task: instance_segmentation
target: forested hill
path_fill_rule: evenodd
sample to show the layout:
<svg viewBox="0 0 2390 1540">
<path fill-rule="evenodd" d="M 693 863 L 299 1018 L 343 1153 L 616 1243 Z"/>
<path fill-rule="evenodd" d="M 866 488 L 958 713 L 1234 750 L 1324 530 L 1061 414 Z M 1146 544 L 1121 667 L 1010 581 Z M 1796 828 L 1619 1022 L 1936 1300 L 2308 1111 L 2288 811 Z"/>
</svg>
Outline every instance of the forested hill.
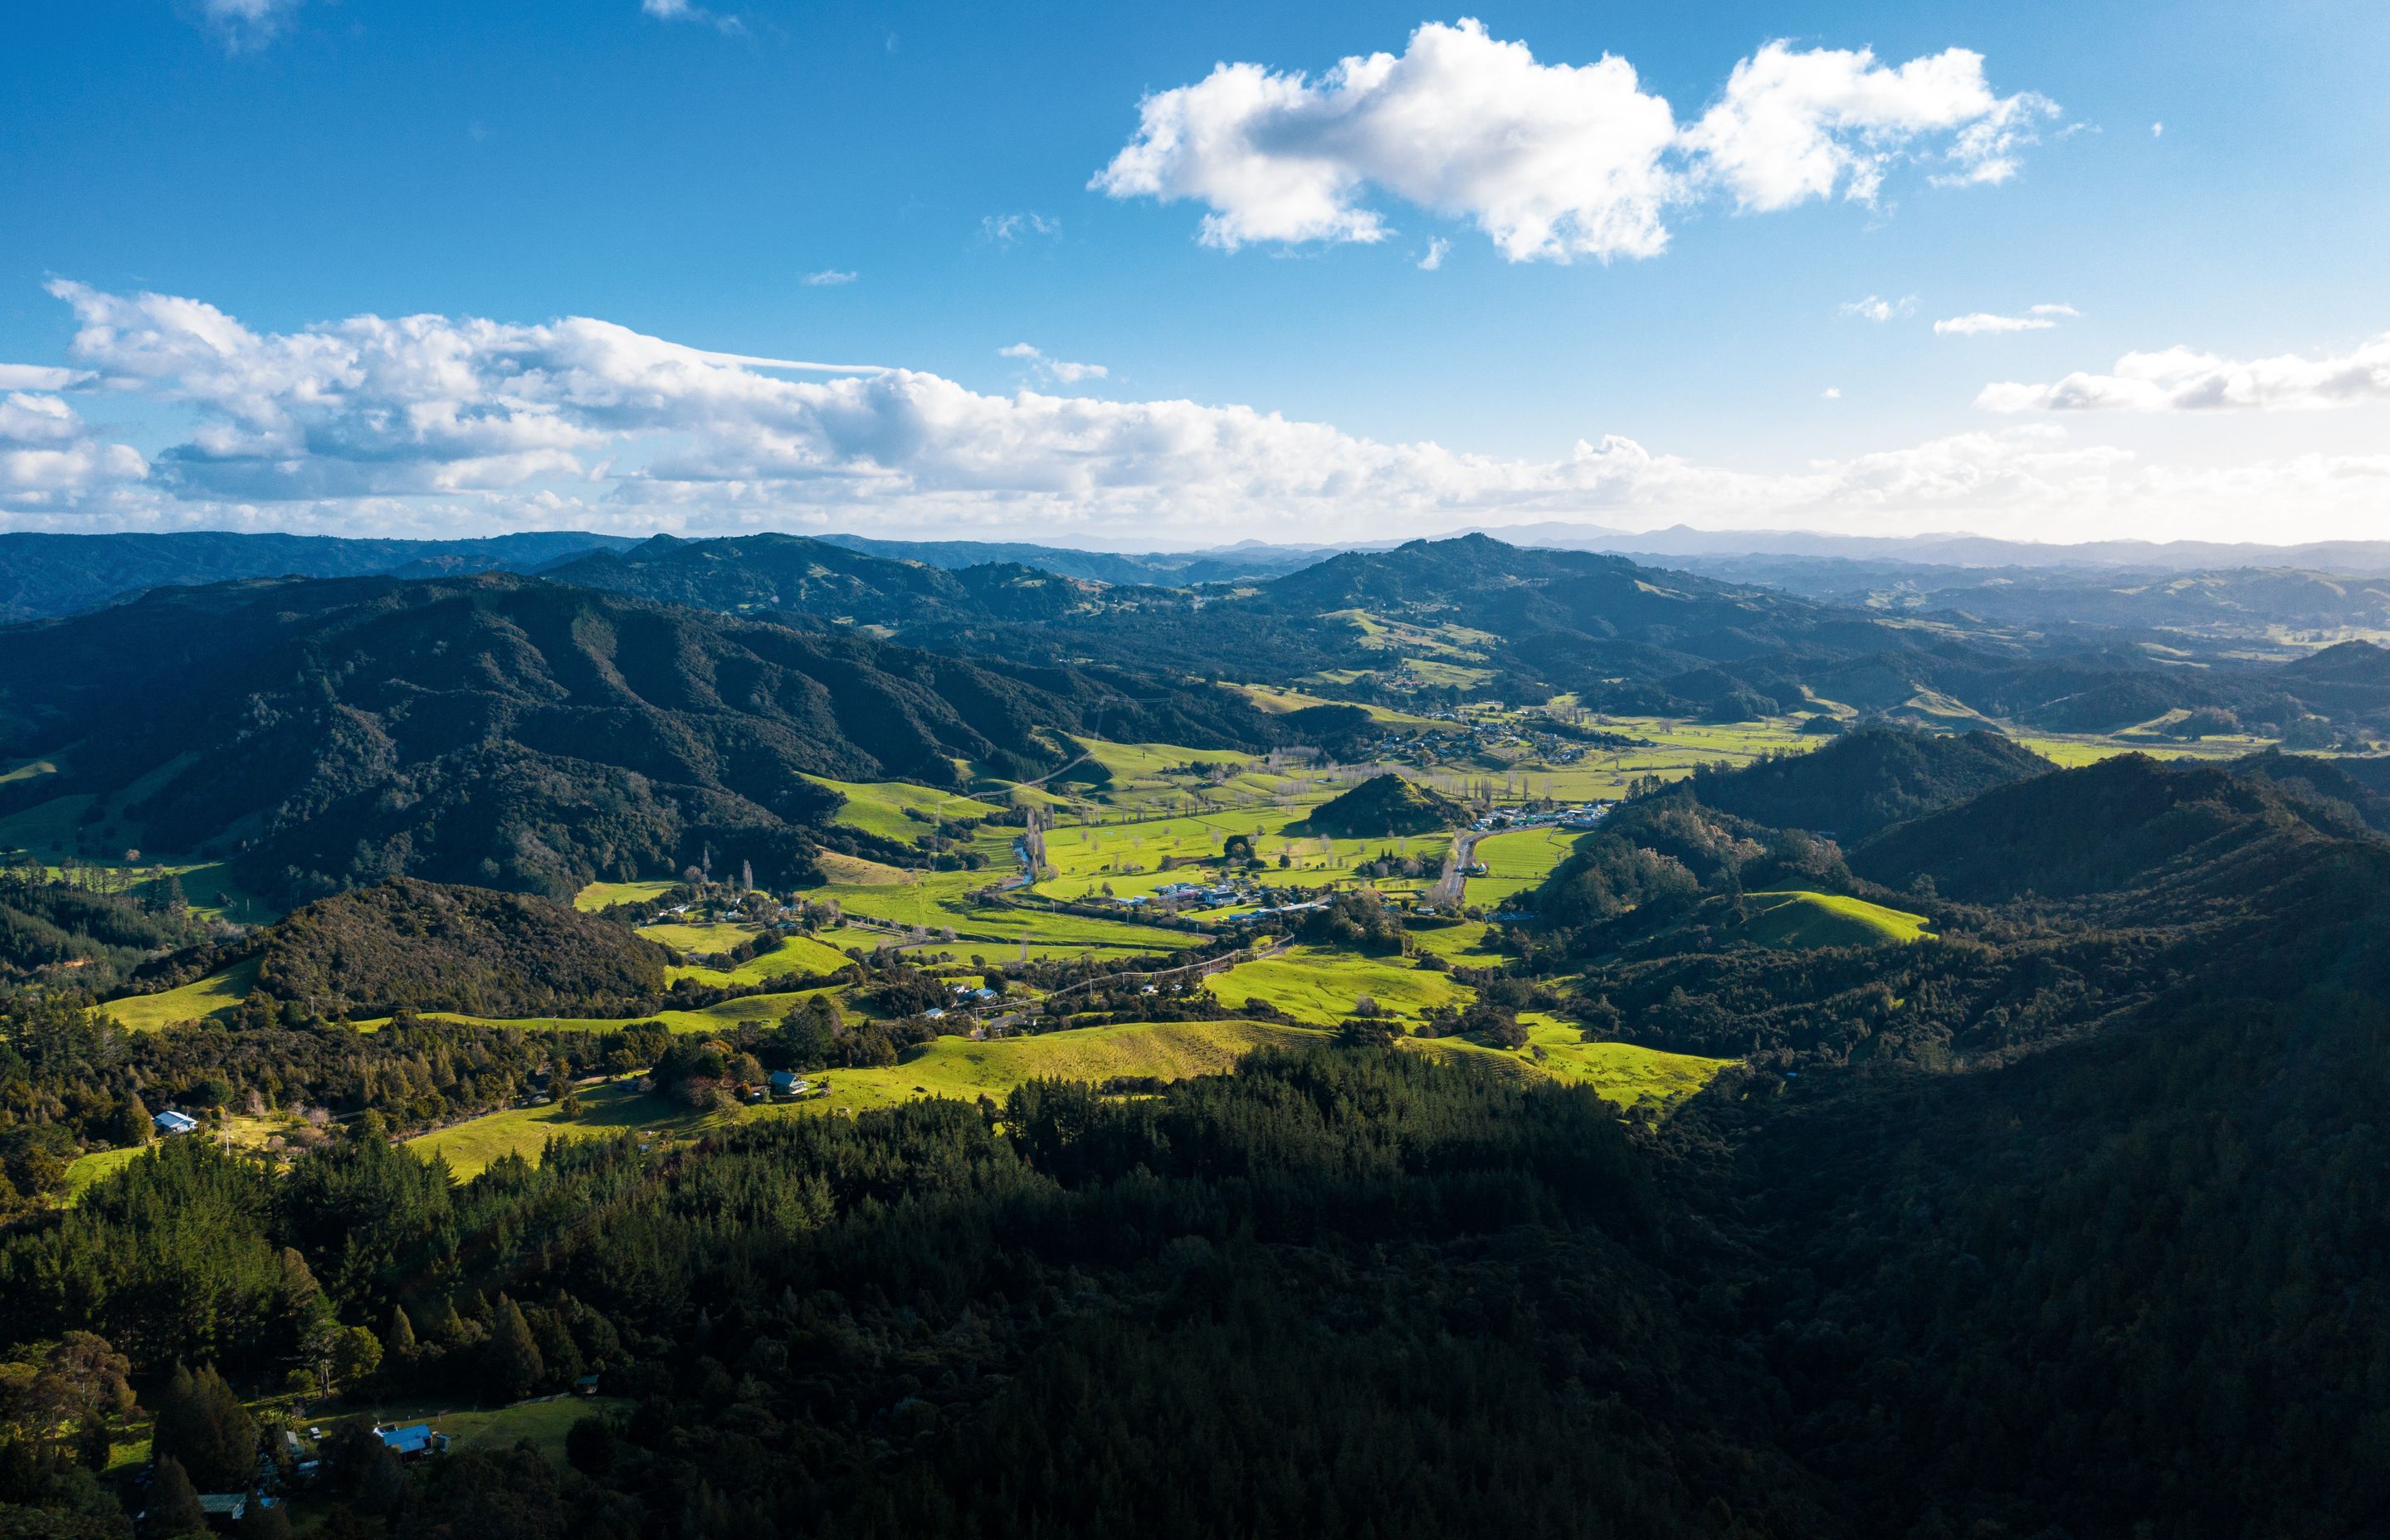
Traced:
<svg viewBox="0 0 2390 1540">
<path fill-rule="evenodd" d="M 996 561 L 954 571 L 794 535 L 767 533 L 694 542 L 661 534 L 629 550 L 597 552 L 554 567 L 548 574 L 564 582 L 662 601 L 740 613 L 790 612 L 858 624 L 902 630 L 944 622 L 1045 622 L 1086 604 L 1103 587 L 1016 563 Z"/>
<path fill-rule="evenodd" d="M 1954 736 L 1880 725 L 1859 729 L 1811 752 L 1767 757 L 1740 769 L 1705 769 L 1693 779 L 1696 793 L 1706 805 L 1772 827 L 1830 831 L 1846 842 L 1857 842 L 1898 821 L 1969 800 L 1988 789 L 2047 773 L 2050 763 L 2000 734 L 1980 731 Z"/>
<path fill-rule="evenodd" d="M 387 574 L 423 576 L 491 571 L 528 571 L 582 553 L 632 544 L 624 538 L 572 532 L 528 533 L 481 539 L 437 541 L 195 532 L 175 533 L 59 534 L 33 533 L 0 533 L 0 622 L 64 616 L 132 597 L 159 586 L 200 584 L 251 577 L 290 575 L 326 577 Z"/>
<path fill-rule="evenodd" d="M 1237 693 L 1102 670 L 1037 669 L 927 654 L 842 629 L 803 629 L 657 605 L 535 579 L 493 575 L 411 584 L 381 579 L 262 583 L 162 591 L 95 616 L 0 631 L 0 747 L 12 753 L 65 750 L 60 775 L 0 789 L 0 813 L 68 794 L 99 798 L 98 831 L 113 842 L 179 852 L 231 841 L 250 879 L 294 900 L 400 874 L 564 895 L 594 877 L 664 876 L 713 855 L 750 862 L 765 881 L 799 877 L 835 796 L 804 776 L 958 784 L 957 760 L 1017 779 L 1057 767 L 1078 752 L 1066 734 L 1220 747 L 1265 747 L 1279 729 Z"/>
<path fill-rule="evenodd" d="M 297 1002 L 317 1017 L 388 1015 L 399 1009 L 440 1009 L 502 1017 L 630 1015 L 655 1008 L 666 985 L 664 950 L 627 929 L 545 898 L 397 879 L 309 904 L 270 928 L 257 985 L 277 1000 Z"/>
</svg>

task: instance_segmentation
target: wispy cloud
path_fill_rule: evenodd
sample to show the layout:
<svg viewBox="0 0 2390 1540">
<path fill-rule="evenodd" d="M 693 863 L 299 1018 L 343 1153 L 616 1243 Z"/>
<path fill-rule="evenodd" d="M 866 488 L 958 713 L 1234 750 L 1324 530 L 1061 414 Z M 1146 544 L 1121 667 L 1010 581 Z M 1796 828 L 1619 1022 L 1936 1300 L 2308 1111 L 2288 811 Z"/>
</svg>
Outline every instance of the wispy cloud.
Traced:
<svg viewBox="0 0 2390 1540">
<path fill-rule="evenodd" d="M 232 52 L 239 52 L 263 46 L 279 34 L 306 0 L 200 0 L 199 13 L 205 23 Z"/>
<path fill-rule="evenodd" d="M 668 21 L 689 21 L 712 27 L 727 35 L 744 34 L 746 28 L 743 19 L 736 13 L 717 12 L 693 4 L 688 0 L 641 0 L 640 8 L 643 14 L 657 19 Z"/>
<path fill-rule="evenodd" d="M 998 349 L 999 355 L 1022 361 L 1042 378 L 1057 383 L 1074 384 L 1092 379 L 1108 379 L 1109 371 L 1105 366 L 1050 358 L 1032 344 L 1022 342 Z"/>
<path fill-rule="evenodd" d="M 1839 307 L 1840 314 L 1880 324 L 1912 314 L 1916 305 L 1916 297 L 1912 295 L 1895 300 L 1889 300 L 1871 294 L 1860 301 L 1846 302 Z"/>
<path fill-rule="evenodd" d="M 1888 68 L 1867 50 L 1801 49 L 1772 42 L 1736 66 L 1716 103 L 1681 128 L 1668 101 L 1644 89 L 1632 64 L 1611 55 L 1585 66 L 1539 62 L 1524 44 L 1494 39 L 1477 20 L 1420 26 L 1402 53 L 1348 57 L 1317 79 L 1253 63 L 1222 63 L 1204 80 L 1146 96 L 1137 135 L 1088 184 L 1108 196 L 1203 203 L 1201 240 L 1228 251 L 1249 243 L 1378 242 L 1392 233 L 1384 213 L 1365 200 L 1372 189 L 1438 214 L 1471 219 L 1511 262 L 1654 257 L 1667 247 L 1669 210 L 1714 194 L 1750 212 L 1835 197 L 1870 203 L 1895 165 L 1916 161 L 1941 168 L 1934 180 L 1949 185 L 2005 182 L 2054 105 L 2031 93 L 1997 96 L 1985 81 L 1981 56 L 1958 47 Z"/>
<path fill-rule="evenodd" d="M 800 281 L 806 286 L 816 287 L 842 286 L 855 282 L 859 276 L 857 272 L 827 269 L 805 274 Z"/>
<path fill-rule="evenodd" d="M 1935 321 L 1933 328 L 1937 335 L 1971 336 L 1992 335 L 2053 329 L 2060 318 L 2076 316 L 2079 313 L 2071 306 L 2063 304 L 2036 304 L 2023 316 L 1979 312 Z"/>
<path fill-rule="evenodd" d="M 1442 266 L 1449 251 L 1449 241 L 1443 237 L 1431 237 L 1426 250 L 1417 263 L 1419 268 L 1425 271 L 1436 271 Z"/>
<path fill-rule="evenodd" d="M 981 224 L 981 238 L 1000 248 L 1009 248 L 1026 237 L 1055 237 L 1060 236 L 1062 227 L 1060 220 L 1032 212 L 983 215 Z"/>
</svg>

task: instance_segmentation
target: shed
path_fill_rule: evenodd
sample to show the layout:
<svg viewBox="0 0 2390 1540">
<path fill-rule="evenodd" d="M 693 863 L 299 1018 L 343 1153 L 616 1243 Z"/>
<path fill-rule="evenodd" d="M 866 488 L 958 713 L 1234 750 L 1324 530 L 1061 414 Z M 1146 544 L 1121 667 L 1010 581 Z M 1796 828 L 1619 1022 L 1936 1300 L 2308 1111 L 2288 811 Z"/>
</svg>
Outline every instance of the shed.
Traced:
<svg viewBox="0 0 2390 1540">
<path fill-rule="evenodd" d="M 170 1136 L 186 1134 L 197 1130 L 200 1125 L 198 1119 L 179 1110 L 168 1110 L 153 1116 L 153 1124 L 160 1134 Z"/>
</svg>

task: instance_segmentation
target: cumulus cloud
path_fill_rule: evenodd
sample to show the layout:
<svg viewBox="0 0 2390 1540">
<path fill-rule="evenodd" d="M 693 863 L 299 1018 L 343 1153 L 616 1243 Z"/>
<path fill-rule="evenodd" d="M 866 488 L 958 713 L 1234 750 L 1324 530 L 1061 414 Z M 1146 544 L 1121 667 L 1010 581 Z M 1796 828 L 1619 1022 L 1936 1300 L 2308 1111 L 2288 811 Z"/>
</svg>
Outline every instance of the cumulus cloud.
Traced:
<svg viewBox="0 0 2390 1540">
<path fill-rule="evenodd" d="M 1055 382 L 1068 384 L 1078 383 L 1087 379 L 1108 378 L 1109 369 L 1103 365 L 1073 362 L 1050 358 L 1032 344 L 1021 342 L 999 349 L 998 355 L 1023 361 L 1040 377 Z"/>
<path fill-rule="evenodd" d="M 2018 151 L 2032 141 L 2034 125 L 2057 112 L 2055 105 L 2032 93 L 1998 97 L 1985 80 L 1982 55 L 1958 47 L 1887 69 L 1869 50 L 1796 49 L 1776 41 L 1734 67 L 1722 98 L 1683 135 L 1699 175 L 1723 186 L 1744 210 L 1778 211 L 1816 198 L 1874 200 L 1892 164 L 1919 156 L 1947 167 L 1934 179 L 1947 185 L 2006 182 L 2019 170 Z"/>
<path fill-rule="evenodd" d="M 199 0 L 199 17 L 230 51 L 238 52 L 264 45 L 281 32 L 306 0 Z"/>
<path fill-rule="evenodd" d="M 854 282 L 859 276 L 856 272 L 828 269 L 805 274 L 801 282 L 809 287 L 842 286 Z"/>
<path fill-rule="evenodd" d="M 1385 215 L 1365 200 L 1373 188 L 1440 216 L 1471 221 L 1512 262 L 1654 257 L 1668 245 L 1667 211 L 1715 189 L 1744 210 L 1773 210 L 1828 196 L 1872 201 L 1893 164 L 1921 159 L 1942 168 L 1938 181 L 1990 183 L 2012 176 L 2034 125 L 2056 108 L 2032 93 L 1998 97 L 1985 82 L 1981 56 L 1959 48 L 1888 69 L 1867 51 L 1799 50 L 1773 42 L 1736 66 L 1719 100 L 1681 131 L 1668 101 L 1644 89 L 1632 64 L 1613 55 L 1586 65 L 1538 62 L 1525 44 L 1495 40 L 1477 20 L 1419 27 L 1402 53 L 1347 57 L 1317 80 L 1250 63 L 1221 63 L 1202 81 L 1146 96 L 1137 135 L 1089 184 L 1109 196 L 1204 203 L 1201 239 L 1228 251 L 1252 242 L 1378 242 L 1391 232 Z"/>
<path fill-rule="evenodd" d="M 1840 400 L 1843 393 L 1839 387 L 1828 387 L 1821 393 L 1822 399 L 1831 400 Z"/>
<path fill-rule="evenodd" d="M 2052 329 L 2058 323 L 2057 317 L 2076 315 L 2077 312 L 2065 304 L 2034 305 L 2024 316 L 1979 312 L 1935 321 L 1933 328 L 1937 335 L 1977 336 Z"/>
<path fill-rule="evenodd" d="M 1449 241 L 1440 237 L 1431 238 L 1424 253 L 1417 263 L 1417 266 L 1422 271 L 1434 271 L 1439 270 L 1449 251 Z"/>
<path fill-rule="evenodd" d="M 260 333 L 199 300 L 58 285 L 77 319 L 71 361 L 115 412 L 164 402 L 174 441 L 151 457 L 104 441 L 58 392 L 14 391 L 0 403 L 0 507 L 13 525 L 265 527 L 357 530 L 852 528 L 1151 539 L 1159 528 L 1190 543 L 1242 537 L 1373 538 L 1561 518 L 1618 524 L 1971 528 L 2027 533 L 2228 529 L 2257 507 L 2297 507 L 2316 533 L 2371 528 L 2390 488 L 2390 456 L 2314 456 L 2205 472 L 2173 471 L 2039 422 L 1766 472 L 1702 465 L 1617 436 L 1588 437 L 1551 458 L 1496 457 L 1422 442 L 1387 443 L 1240 404 L 1088 399 L 1032 389 L 985 394 L 925 371 L 814 365 L 694 349 L 587 317 L 530 325 L 435 315 L 352 317 L 286 333 Z M 1043 351 L 1017 343 L 1007 355 L 1047 367 Z"/>
<path fill-rule="evenodd" d="M 1846 317 L 1855 317 L 1880 324 L 1913 314 L 1917 299 L 1912 294 L 1895 301 L 1870 294 L 1861 301 L 1846 302 L 1840 307 L 1840 314 Z"/>
<path fill-rule="evenodd" d="M 0 397 L 0 507 L 34 510 L 90 505 L 147 476 L 147 463 L 129 446 L 103 443 L 92 433 L 73 408 L 58 395 L 16 391 Z"/>
<path fill-rule="evenodd" d="M 2160 351 L 2126 353 L 2109 373 L 2075 372 L 2051 384 L 1996 383 L 1985 386 L 1975 404 L 1993 410 L 2182 412 L 2233 410 L 2310 410 L 2390 402 L 2390 333 L 2384 333 L 2344 354 L 2311 359 L 2293 354 L 2241 362 L 2179 346 Z"/>
</svg>

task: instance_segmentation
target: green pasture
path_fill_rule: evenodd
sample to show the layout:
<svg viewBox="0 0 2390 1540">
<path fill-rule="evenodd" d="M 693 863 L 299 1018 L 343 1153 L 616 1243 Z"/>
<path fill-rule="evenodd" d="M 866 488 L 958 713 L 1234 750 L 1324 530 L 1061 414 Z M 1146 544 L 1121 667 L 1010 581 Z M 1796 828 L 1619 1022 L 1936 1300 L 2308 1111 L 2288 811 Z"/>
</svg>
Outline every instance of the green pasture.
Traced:
<svg viewBox="0 0 2390 1540">
<path fill-rule="evenodd" d="M 97 1008 L 129 1031 L 153 1031 L 183 1021 L 200 1020 L 238 1005 L 255 983 L 261 961 L 251 958 L 222 971 L 171 990 L 149 995 L 130 996 L 105 1003 Z"/>
<path fill-rule="evenodd" d="M 642 1016 L 617 1018 L 572 1018 L 557 1016 L 496 1018 L 442 1011 L 422 1012 L 423 1019 L 491 1028 L 533 1032 L 576 1032 L 601 1033 L 616 1031 L 632 1021 L 656 1021 L 676 1033 L 716 1033 L 731 1031 L 742 1024 L 775 1024 L 793 1007 L 815 995 L 839 995 L 839 985 L 822 989 L 760 994 L 736 997 L 699 1009 L 667 1009 Z M 356 1022 L 359 1032 L 376 1032 L 387 1025 L 387 1017 Z"/>
<path fill-rule="evenodd" d="M 451 1454 L 473 1449 L 495 1456 L 510 1450 L 520 1441 L 529 1440 L 551 1464 L 563 1464 L 565 1441 L 572 1423 L 585 1417 L 624 1416 L 633 1404 L 625 1399 L 559 1394 L 487 1410 L 453 1410 L 445 1404 L 421 1403 L 376 1405 L 373 1416 L 383 1426 L 405 1426 L 427 1422 L 435 1432 L 448 1435 Z"/>
<path fill-rule="evenodd" d="M 1583 833 L 1553 828 L 1504 831 L 1481 838 L 1472 848 L 1475 859 L 1487 866 L 1487 875 L 1469 877 L 1464 889 L 1465 902 L 1494 907 L 1517 894 L 1538 887 L 1574 849 Z"/>
<path fill-rule="evenodd" d="M 808 776 L 809 780 L 839 793 L 843 800 L 831 821 L 906 845 L 934 828 L 935 819 L 958 821 L 989 817 L 1003 810 L 996 804 L 947 791 L 904 782 L 850 782 Z M 907 812 L 924 814 L 932 822 L 907 816 Z"/>
<path fill-rule="evenodd" d="M 1844 895 L 1802 891 L 1753 892 L 1745 896 L 1751 918 L 1735 935 L 1764 945 L 1792 948 L 1894 944 L 1914 942 L 1931 935 L 1925 918 Z"/>
<path fill-rule="evenodd" d="M 1530 1046 L 1543 1048 L 1546 1059 L 1538 1064 L 1528 1050 L 1509 1050 L 1456 1038 L 1404 1041 L 1414 1049 L 1506 1061 L 1523 1073 L 1588 1085 L 1603 1098 L 1628 1109 L 1644 1104 L 1662 1113 L 1699 1090 L 1732 1060 L 1672 1053 L 1619 1042 L 1584 1043 L 1577 1028 L 1541 1014 L 1528 1013 L 1519 1018 L 1529 1032 Z"/>
<path fill-rule="evenodd" d="M 1459 967 L 1497 967 L 1509 961 L 1507 955 L 1488 949 L 1488 939 L 1492 927 L 1485 922 L 1463 920 L 1446 925 L 1420 924 L 1407 928 L 1407 933 L 1420 951 L 1433 953 Z"/>
<path fill-rule="evenodd" d="M 962 1037 L 940 1037 L 898 1065 L 882 1069 L 826 1071 L 816 1077 L 829 1088 L 829 1096 L 750 1109 L 748 1116 L 868 1110 L 931 1096 L 970 1100 L 984 1094 L 1000 1101 L 1010 1089 L 1032 1078 L 1059 1078 L 1097 1084 L 1124 1076 L 1173 1080 L 1229 1071 L 1238 1057 L 1254 1047 L 1302 1041 L 1317 1033 L 1281 1023 L 1230 1019 L 1218 1021 L 1118 1024 L 975 1042 Z"/>
<path fill-rule="evenodd" d="M 1383 1011 L 1415 1019 L 1428 1006 L 1466 1007 L 1474 993 L 1442 972 L 1420 969 L 1408 957 L 1381 956 L 1301 944 L 1269 958 L 1240 963 L 1209 979 L 1207 988 L 1225 1004 L 1239 1007 L 1249 998 L 1265 999 L 1296 1020 L 1328 1027 L 1347 1019 L 1359 996 L 1373 998 Z"/>
<path fill-rule="evenodd" d="M 692 965 L 668 969 L 668 982 L 689 978 L 718 987 L 734 987 L 761 982 L 787 974 L 831 975 L 851 962 L 841 948 L 851 945 L 870 948 L 875 939 L 871 933 L 842 927 L 828 934 L 831 941 L 798 935 L 786 936 L 780 948 L 726 970 Z"/>
<path fill-rule="evenodd" d="M 116 1174 L 147 1152 L 147 1147 L 132 1147 L 87 1153 L 80 1156 L 69 1165 L 67 1205 L 71 1206 L 94 1185 Z"/>
<path fill-rule="evenodd" d="M 573 898 L 574 906 L 581 910 L 594 912 L 618 904 L 652 902 L 667 893 L 677 884 L 668 880 L 654 881 L 593 882 L 579 891 Z"/>
<path fill-rule="evenodd" d="M 606 1136 L 634 1131 L 686 1133 L 721 1115 L 696 1113 L 666 1097 L 638 1093 L 633 1081 L 581 1088 L 584 1114 L 575 1120 L 562 1117 L 560 1103 L 506 1110 L 460 1122 L 407 1141 L 407 1146 L 422 1158 L 443 1157 L 459 1180 L 469 1179 L 508 1153 L 537 1161 L 550 1137 L 580 1138 Z"/>
</svg>

